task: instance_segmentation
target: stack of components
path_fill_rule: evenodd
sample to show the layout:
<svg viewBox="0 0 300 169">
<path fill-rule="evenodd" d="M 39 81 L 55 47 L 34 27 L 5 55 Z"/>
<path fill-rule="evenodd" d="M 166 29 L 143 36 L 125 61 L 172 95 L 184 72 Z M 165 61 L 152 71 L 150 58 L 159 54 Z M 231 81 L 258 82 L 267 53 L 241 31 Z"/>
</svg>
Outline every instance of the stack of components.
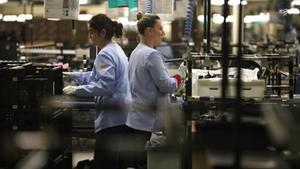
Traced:
<svg viewBox="0 0 300 169">
<path fill-rule="evenodd" d="M 71 119 L 70 115 L 64 113 L 62 109 L 51 107 L 51 97 L 59 97 L 62 93 L 63 82 L 62 77 L 62 68 L 46 64 L 37 64 L 14 61 L 0 61 L 0 96 L 1 100 L 0 107 L 0 112 L 1 128 L 4 132 L 0 135 L 3 139 L 1 145 L 7 148 L 0 155 L 0 168 L 8 169 L 9 168 L 71 168 L 72 161 L 71 160 Z M 35 160 L 37 158 L 40 160 Z"/>
<path fill-rule="evenodd" d="M 46 104 L 43 103 L 44 99 L 50 96 L 62 94 L 62 70 L 60 67 L 56 67 L 48 65 L 43 65 L 41 64 L 37 65 L 30 63 L 19 62 L 17 61 L 12 62 L 5 61 L 7 62 L 1 62 L 0 67 L 0 92 L 1 104 L 0 102 L 1 112 L 0 114 L 1 120 L 5 122 L 0 124 L 4 126 L 3 127 L 15 130 L 30 129 L 37 129 L 40 127 L 41 119 L 42 112 Z"/>
</svg>

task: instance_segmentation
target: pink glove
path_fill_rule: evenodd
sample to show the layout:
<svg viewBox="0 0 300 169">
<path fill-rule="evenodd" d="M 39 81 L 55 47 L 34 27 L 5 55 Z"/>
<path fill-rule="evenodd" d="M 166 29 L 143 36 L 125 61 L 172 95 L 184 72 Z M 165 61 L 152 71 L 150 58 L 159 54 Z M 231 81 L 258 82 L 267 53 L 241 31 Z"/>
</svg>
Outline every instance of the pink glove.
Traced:
<svg viewBox="0 0 300 169">
<path fill-rule="evenodd" d="M 176 79 L 177 84 L 177 88 L 180 86 L 182 78 L 181 77 L 179 74 L 176 74 L 172 77 Z"/>
</svg>

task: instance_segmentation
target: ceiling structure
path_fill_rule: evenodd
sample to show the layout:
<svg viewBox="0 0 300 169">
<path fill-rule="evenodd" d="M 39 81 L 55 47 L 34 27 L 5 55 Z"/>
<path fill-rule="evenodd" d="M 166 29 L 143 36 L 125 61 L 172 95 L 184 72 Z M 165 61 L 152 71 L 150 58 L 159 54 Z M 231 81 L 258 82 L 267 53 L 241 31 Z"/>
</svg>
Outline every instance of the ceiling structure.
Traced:
<svg viewBox="0 0 300 169">
<path fill-rule="evenodd" d="M 45 0 L 8 0 L 8 2 L 0 5 L 0 14 L 8 15 L 12 15 L 21 14 L 25 12 L 31 14 L 35 16 L 43 16 L 43 5 Z M 95 14 L 101 12 L 105 12 L 105 6 L 102 5 L 106 4 L 107 6 L 107 0 L 82 0 L 88 3 L 84 5 L 79 6 L 82 13 L 84 13 Z M 247 8 L 252 6 L 257 7 L 257 2 L 261 2 L 265 4 L 268 3 L 272 2 L 274 0 L 247 0 L 249 5 L 248 4 Z"/>
<path fill-rule="evenodd" d="M 0 4 L 0 15 L 13 15 L 28 14 L 32 14 L 34 18 L 35 17 L 43 17 L 44 13 L 44 5 L 43 5 L 45 0 L 8 0 L 8 2 L 3 4 Z M 80 13 L 83 14 L 89 14 L 94 15 L 100 13 L 105 13 L 109 15 L 110 15 L 111 12 L 116 13 L 118 13 L 113 15 L 118 15 L 119 12 L 126 11 L 124 8 L 112 9 L 108 9 L 107 5 L 108 1 L 109 0 L 82 0 L 87 2 L 88 3 L 84 5 L 80 5 Z M 272 9 L 272 7 L 276 1 L 274 0 L 247 0 L 248 4 L 245 8 L 245 14 L 259 14 L 259 12 L 264 12 L 268 11 Z M 220 13 L 222 11 L 222 7 L 219 7 L 215 6 L 212 8 L 212 12 L 216 13 Z M 200 1 L 200 3 L 204 0 L 198 0 L 198 4 Z M 200 8 L 200 13 L 204 13 L 203 12 Z M 184 1 L 182 0 L 175 0 L 178 1 Z"/>
<path fill-rule="evenodd" d="M 43 17 L 44 13 L 44 0 L 8 0 L 8 2 L 0 5 L 0 14 L 7 15 L 32 14 L 35 17 Z M 105 5 L 108 1 L 100 0 L 87 0 L 88 2 L 87 4 L 81 5 L 80 6 L 80 11 L 81 13 L 90 14 L 105 13 L 105 9 L 106 9 Z"/>
</svg>

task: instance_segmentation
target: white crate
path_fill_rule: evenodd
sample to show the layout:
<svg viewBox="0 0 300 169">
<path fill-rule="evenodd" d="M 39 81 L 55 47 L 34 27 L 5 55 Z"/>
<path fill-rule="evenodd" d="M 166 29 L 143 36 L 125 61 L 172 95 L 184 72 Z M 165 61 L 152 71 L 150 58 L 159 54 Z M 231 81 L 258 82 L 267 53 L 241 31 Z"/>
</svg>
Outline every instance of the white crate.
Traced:
<svg viewBox="0 0 300 169">
<path fill-rule="evenodd" d="M 210 97 L 219 98 L 221 97 L 222 85 L 222 79 L 218 78 L 219 79 L 199 79 L 194 82 L 192 88 L 192 93 L 193 97 Z M 242 93 L 242 97 L 245 98 L 262 98 L 264 97 L 265 89 L 265 81 L 263 80 L 253 80 L 249 81 L 242 81 L 242 89 L 241 87 Z M 230 99 L 236 97 L 236 79 L 228 79 L 228 90 L 227 95 Z"/>
</svg>

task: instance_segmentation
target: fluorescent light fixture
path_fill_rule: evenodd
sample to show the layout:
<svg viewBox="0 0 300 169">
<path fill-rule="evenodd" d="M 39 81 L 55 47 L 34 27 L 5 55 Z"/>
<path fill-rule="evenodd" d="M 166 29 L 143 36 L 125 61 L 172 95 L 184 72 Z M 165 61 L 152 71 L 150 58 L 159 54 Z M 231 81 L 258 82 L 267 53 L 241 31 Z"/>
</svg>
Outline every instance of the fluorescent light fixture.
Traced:
<svg viewBox="0 0 300 169">
<path fill-rule="evenodd" d="M 0 0 L 0 4 L 3 4 L 8 2 L 8 0 Z"/>
<path fill-rule="evenodd" d="M 204 21 L 204 15 L 200 15 L 197 17 L 198 21 L 203 23 Z"/>
<path fill-rule="evenodd" d="M 32 14 L 23 14 L 25 15 L 25 19 L 28 20 L 32 20 L 33 17 Z"/>
<path fill-rule="evenodd" d="M 61 19 L 55 18 L 47 18 L 47 20 L 54 21 L 59 21 Z"/>
<path fill-rule="evenodd" d="M 214 23 L 219 24 L 223 23 L 224 19 L 224 17 L 222 15 L 218 14 L 213 14 L 213 19 L 212 19 Z M 197 18 L 199 22 L 203 23 L 204 21 L 204 15 L 199 15 Z M 233 18 L 234 19 L 232 15 L 229 15 L 226 20 L 227 23 L 232 22 L 233 22 Z"/>
<path fill-rule="evenodd" d="M 244 23 L 251 23 L 255 22 L 262 23 L 268 22 L 270 20 L 270 16 L 269 13 L 261 13 L 258 15 L 249 15 L 245 16 L 244 21 Z"/>
<path fill-rule="evenodd" d="M 297 8 L 290 8 L 292 9 L 287 9 L 287 13 L 290 14 L 300 14 L 300 10 Z"/>
<path fill-rule="evenodd" d="M 229 23 L 230 23 L 234 21 L 234 19 L 233 15 L 229 15 L 228 17 L 227 15 L 226 22 Z"/>
<path fill-rule="evenodd" d="M 219 6 L 224 5 L 224 0 L 211 0 L 211 5 L 214 5 Z M 234 5 L 239 5 L 240 4 L 240 0 L 229 0 L 228 3 L 228 4 L 233 6 Z M 247 5 L 247 1 L 246 0 L 242 0 L 242 5 Z"/>
<path fill-rule="evenodd" d="M 17 21 L 17 18 L 19 18 L 15 15 L 6 15 L 3 17 L 3 21 L 8 22 L 12 22 Z"/>
<path fill-rule="evenodd" d="M 222 24 L 224 21 L 224 17 L 222 15 L 218 14 L 213 14 L 213 22 L 217 24 Z M 226 22 L 228 23 L 233 22 L 234 18 L 233 15 L 229 15 L 228 17 L 227 15 Z"/>
<path fill-rule="evenodd" d="M 88 0 L 79 0 L 79 5 L 83 5 L 88 4 Z"/>
<path fill-rule="evenodd" d="M 224 17 L 222 15 L 218 14 L 213 14 L 213 19 L 212 19 L 214 23 L 219 24 L 223 23 L 224 19 Z"/>
<path fill-rule="evenodd" d="M 291 5 L 292 7 L 298 5 L 300 5 L 300 0 L 293 0 L 291 3 Z"/>
<path fill-rule="evenodd" d="M 234 5 L 239 5 L 240 4 L 240 0 L 229 0 L 228 3 L 228 4 L 233 6 Z"/>
<path fill-rule="evenodd" d="M 250 23 L 254 22 L 255 18 L 255 16 L 256 16 L 258 15 L 253 16 L 255 15 L 249 16 L 251 15 L 247 15 L 246 17 L 245 15 L 244 22 L 245 23 Z"/>
<path fill-rule="evenodd" d="M 258 15 L 248 15 L 244 17 L 244 23 L 255 23 L 253 22 L 263 23 L 268 22 L 270 20 L 270 16 L 269 13 L 261 13 Z M 218 24 L 222 24 L 224 21 L 224 17 L 220 14 L 213 14 L 213 15 L 212 19 L 213 23 Z M 226 19 L 226 22 L 229 23 L 234 22 L 234 18 L 233 15 L 229 15 Z M 199 15 L 197 18 L 199 22 L 203 23 L 204 21 L 204 17 L 203 15 Z"/>
<path fill-rule="evenodd" d="M 239 5 L 240 4 L 240 0 L 229 0 L 228 3 L 230 5 L 234 6 L 235 5 Z M 242 5 L 247 5 L 247 1 L 246 0 L 242 0 L 244 1 L 241 1 Z"/>
<path fill-rule="evenodd" d="M 211 5 L 213 5 L 220 6 L 224 4 L 224 0 L 211 0 Z"/>
<path fill-rule="evenodd" d="M 0 21 L 3 17 L 3 14 L 0 14 Z"/>
<path fill-rule="evenodd" d="M 17 19 L 17 22 L 25 22 L 26 20 L 30 20 L 34 17 L 30 14 L 20 14 Z"/>
<path fill-rule="evenodd" d="M 81 14 L 78 16 L 78 20 L 83 21 L 89 21 L 92 17 L 94 15 L 88 14 Z"/>
<path fill-rule="evenodd" d="M 20 14 L 17 18 L 17 22 L 25 22 L 26 19 L 22 16 Z"/>
</svg>

